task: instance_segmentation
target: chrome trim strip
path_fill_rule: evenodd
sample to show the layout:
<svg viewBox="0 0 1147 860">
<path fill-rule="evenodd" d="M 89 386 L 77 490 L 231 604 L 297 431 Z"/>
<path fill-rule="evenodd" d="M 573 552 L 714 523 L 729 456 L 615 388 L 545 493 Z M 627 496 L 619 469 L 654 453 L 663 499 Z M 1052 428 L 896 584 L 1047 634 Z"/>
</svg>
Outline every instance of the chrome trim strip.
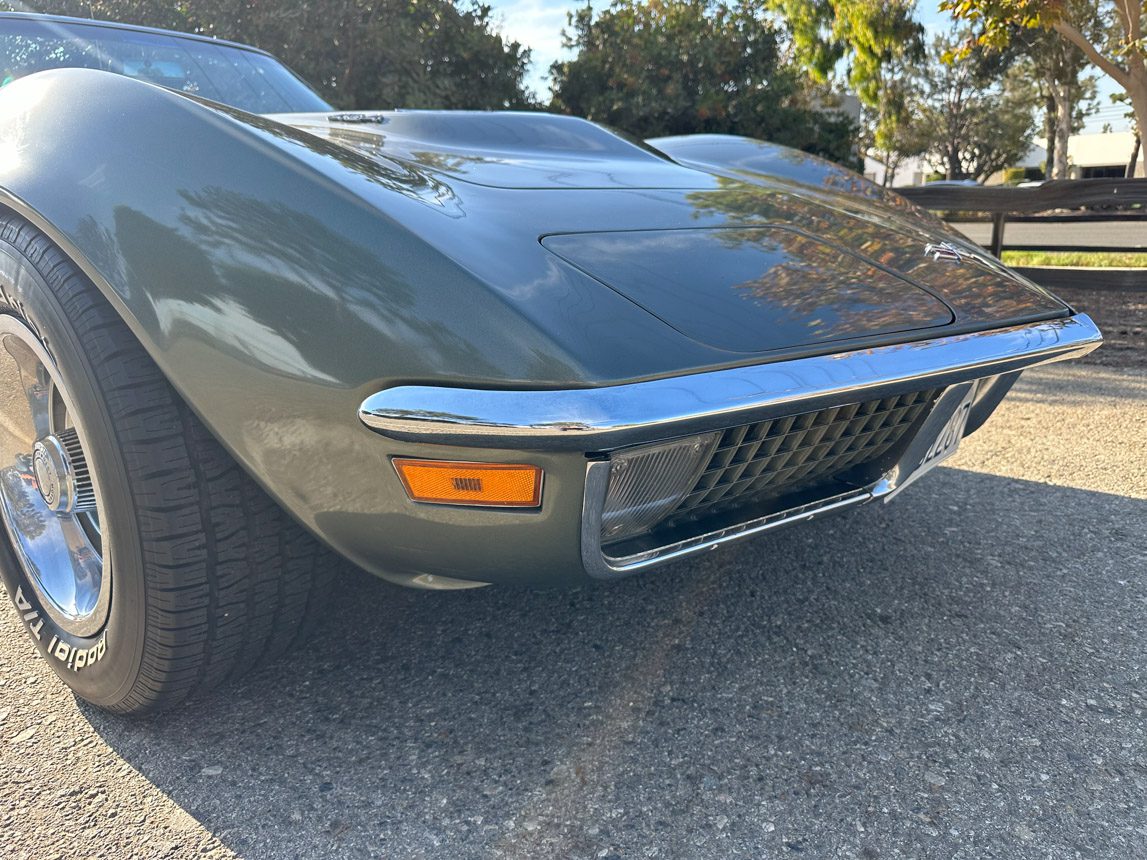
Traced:
<svg viewBox="0 0 1147 860">
<path fill-rule="evenodd" d="M 488 390 L 426 386 L 398 386 L 370 396 L 361 405 L 359 415 L 365 425 L 391 438 L 407 441 L 501 448 L 557 449 L 591 451 L 763 420 L 792 412 L 794 403 L 804 412 L 856 399 L 873 399 L 927 385 L 949 384 L 1084 355 L 1102 343 L 1101 333 L 1089 317 L 1082 314 L 1062 319 L 870 349 L 596 388 L 553 390 Z"/>
</svg>

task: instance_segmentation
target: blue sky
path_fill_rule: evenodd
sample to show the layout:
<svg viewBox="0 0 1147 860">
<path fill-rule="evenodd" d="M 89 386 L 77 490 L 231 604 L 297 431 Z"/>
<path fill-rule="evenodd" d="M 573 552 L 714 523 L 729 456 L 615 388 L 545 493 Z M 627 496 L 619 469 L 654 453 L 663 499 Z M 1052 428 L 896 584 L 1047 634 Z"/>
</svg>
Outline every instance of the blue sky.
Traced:
<svg viewBox="0 0 1147 860">
<path fill-rule="evenodd" d="M 578 0 L 490 0 L 503 34 L 531 48 L 533 60 L 527 84 L 541 96 L 548 97 L 549 88 L 544 78 L 551 63 L 564 55 L 561 46 L 561 31 L 566 25 L 566 12 L 584 5 Z M 1106 121 L 1116 130 L 1125 130 L 1128 124 L 1120 117 L 1124 109 L 1111 107 L 1108 95 L 1119 90 L 1106 76 L 1099 76 L 1099 86 L 1101 111 L 1089 120 L 1087 131 L 1099 131 Z M 950 20 L 947 13 L 941 13 L 935 5 L 922 2 L 919 7 L 919 18 L 929 31 L 942 31 L 948 29 Z M 602 9 L 607 7 L 609 0 L 595 0 L 594 8 Z"/>
</svg>

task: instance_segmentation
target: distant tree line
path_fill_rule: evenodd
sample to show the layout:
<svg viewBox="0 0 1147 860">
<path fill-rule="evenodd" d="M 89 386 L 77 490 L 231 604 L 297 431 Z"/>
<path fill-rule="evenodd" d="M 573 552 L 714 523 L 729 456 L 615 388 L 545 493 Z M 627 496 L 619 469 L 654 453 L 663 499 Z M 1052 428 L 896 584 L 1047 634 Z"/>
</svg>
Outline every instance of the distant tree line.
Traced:
<svg viewBox="0 0 1147 860">
<path fill-rule="evenodd" d="M 1026 43 L 1036 46 L 1036 59 L 1051 86 L 1049 107 L 1057 107 L 1061 132 L 1071 121 L 1074 84 L 1088 65 L 1099 70 L 1123 89 L 1118 99 L 1128 105 L 1136 141 L 1127 166 L 1127 176 L 1133 175 L 1143 135 L 1147 133 L 1147 3 L 1140 0 L 941 0 L 940 7 L 968 25 L 970 36 L 963 48 L 951 54 L 949 59 L 965 56 L 977 47 L 1004 53 Z M 1050 65 L 1042 55 L 1054 47 Z M 1061 148 L 1056 159 L 1066 165 Z"/>
<path fill-rule="evenodd" d="M 329 102 L 341 108 L 388 108 L 550 109 L 583 115 L 641 137 L 700 131 L 732 133 L 766 138 L 856 166 L 858 162 L 856 126 L 850 118 L 832 109 L 833 97 L 828 87 L 811 83 L 799 66 L 782 58 L 782 30 L 747 2 L 731 5 L 710 0 L 621 0 L 596 18 L 588 7 L 573 15 L 568 39 L 579 55 L 553 68 L 553 103 L 540 102 L 525 86 L 530 49 L 499 35 L 488 4 L 458 0 L 304 0 L 268 3 L 255 0 L 195 0 L 179 3 L 148 0 L 35 0 L 21 9 L 126 22 L 214 36 L 252 44 L 274 53 L 318 89 Z"/>
<path fill-rule="evenodd" d="M 729 133 L 759 138 L 819 154 L 853 167 L 858 165 L 857 130 L 853 119 L 835 107 L 833 91 L 812 81 L 801 66 L 784 57 L 785 33 L 753 2 L 726 3 L 709 0 L 616 0 L 597 16 L 589 5 L 570 15 L 570 29 L 565 34 L 566 47 L 576 52 L 571 60 L 551 65 L 552 108 L 614 126 L 643 137 L 693 133 Z"/>
<path fill-rule="evenodd" d="M 275 54 L 314 86 L 331 103 L 342 108 L 452 108 L 497 109 L 531 107 L 523 84 L 531 52 L 517 42 L 506 40 L 494 30 L 489 5 L 456 3 L 451 0 L 326 0 L 193 0 L 177 3 L 160 0 L 34 0 L 29 4 L 8 4 L 21 9 L 123 22 L 207 35 L 251 44 Z"/>
<path fill-rule="evenodd" d="M 949 179 L 981 179 L 1023 158 L 1038 127 L 1046 143 L 1048 176 L 1067 176 L 1067 137 L 1080 129 L 1094 102 L 1096 67 L 1123 86 L 1138 130 L 1147 122 L 1147 5 L 1121 0 L 941 0 L 959 28 L 928 43 L 915 17 L 915 0 L 615 0 L 597 12 L 588 4 L 570 14 L 563 36 L 572 58 L 551 65 L 549 101 L 542 101 L 525 86 L 530 49 L 501 35 L 490 6 L 478 0 L 133 0 L 31 0 L 37 11 L 114 20 L 210 35 L 257 45 L 276 54 L 340 108 L 544 109 L 581 115 L 640 137 L 702 132 L 746 135 L 788 145 L 856 167 L 863 152 L 884 163 L 886 178 L 908 157 L 923 156 Z M 858 96 L 863 108 L 860 124 L 835 107 L 845 88 Z M 13 0 L 0 0 L 0 6 L 30 8 Z"/>
</svg>

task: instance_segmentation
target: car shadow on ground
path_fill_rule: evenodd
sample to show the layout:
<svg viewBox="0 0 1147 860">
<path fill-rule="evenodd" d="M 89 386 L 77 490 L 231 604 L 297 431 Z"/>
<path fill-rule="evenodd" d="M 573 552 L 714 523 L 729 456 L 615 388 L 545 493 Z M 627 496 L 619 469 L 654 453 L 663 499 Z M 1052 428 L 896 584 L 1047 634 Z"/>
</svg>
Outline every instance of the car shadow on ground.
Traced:
<svg viewBox="0 0 1147 860">
<path fill-rule="evenodd" d="M 942 468 L 893 506 L 868 508 L 764 537 L 630 580 L 571 592 L 494 589 L 456 593 L 409 592 L 360 575 L 347 576 L 315 640 L 283 662 L 161 718 L 130 722 L 84 708 L 89 721 L 115 751 L 230 847 L 245 857 L 726 857 L 803 851 L 806 856 L 1075 856 L 1132 856 L 1147 836 L 1142 800 L 1147 781 L 1143 744 L 1147 501 Z"/>
</svg>

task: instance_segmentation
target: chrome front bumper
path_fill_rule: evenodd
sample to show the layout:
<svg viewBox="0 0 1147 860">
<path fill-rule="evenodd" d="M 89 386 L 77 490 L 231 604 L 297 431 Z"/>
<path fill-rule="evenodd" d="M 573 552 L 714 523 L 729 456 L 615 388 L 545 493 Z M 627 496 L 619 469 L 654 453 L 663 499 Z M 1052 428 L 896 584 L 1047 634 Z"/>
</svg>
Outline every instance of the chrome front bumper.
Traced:
<svg viewBox="0 0 1147 860">
<path fill-rule="evenodd" d="M 359 407 L 362 422 L 383 435 L 402 441 L 507 449 L 599 451 L 665 438 L 708 431 L 844 402 L 896 394 L 922 387 L 945 385 L 1021 370 L 1034 365 L 1086 355 L 1103 341 L 1092 319 L 1083 314 L 1051 321 L 875 348 L 598 388 L 551 390 L 494 390 L 401 385 L 370 396 Z"/>
<path fill-rule="evenodd" d="M 580 529 L 582 564 L 590 577 L 614 578 L 788 524 L 811 519 L 878 499 L 889 499 L 929 468 L 929 450 L 950 425 L 957 410 L 970 404 L 969 433 L 993 410 L 1019 371 L 1042 364 L 1083 356 L 1101 344 L 1102 336 L 1090 318 L 1083 314 L 1062 319 L 904 344 L 600 388 L 547 391 L 484 390 L 402 385 L 371 396 L 361 405 L 360 420 L 379 433 L 400 441 L 498 449 L 577 452 L 595 456 L 587 463 Z M 896 463 L 875 483 L 626 556 L 608 556 L 601 539 L 602 513 L 610 476 L 608 452 L 621 448 L 926 388 L 945 387 Z"/>
</svg>

